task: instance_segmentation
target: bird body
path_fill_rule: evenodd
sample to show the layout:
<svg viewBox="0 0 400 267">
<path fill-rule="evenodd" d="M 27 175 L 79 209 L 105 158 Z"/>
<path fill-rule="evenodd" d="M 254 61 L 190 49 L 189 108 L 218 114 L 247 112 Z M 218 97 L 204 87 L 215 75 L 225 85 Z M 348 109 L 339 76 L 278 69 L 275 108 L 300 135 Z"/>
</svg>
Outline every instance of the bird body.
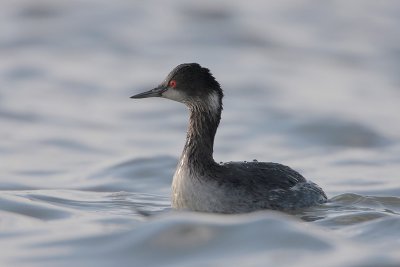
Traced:
<svg viewBox="0 0 400 267">
<path fill-rule="evenodd" d="M 134 96 L 131 98 L 162 97 L 183 103 L 188 107 L 190 114 L 186 142 L 173 179 L 172 188 L 172 208 L 206 212 L 229 213 L 241 213 L 264 209 L 285 210 L 292 210 L 312 206 L 326 201 L 327 197 L 320 187 L 306 179 L 296 171 L 282 164 L 267 162 L 231 162 L 219 164 L 214 161 L 213 154 L 214 139 L 221 118 L 223 93 L 219 84 L 208 70 L 195 63 L 178 65 L 157 88 Z"/>
</svg>

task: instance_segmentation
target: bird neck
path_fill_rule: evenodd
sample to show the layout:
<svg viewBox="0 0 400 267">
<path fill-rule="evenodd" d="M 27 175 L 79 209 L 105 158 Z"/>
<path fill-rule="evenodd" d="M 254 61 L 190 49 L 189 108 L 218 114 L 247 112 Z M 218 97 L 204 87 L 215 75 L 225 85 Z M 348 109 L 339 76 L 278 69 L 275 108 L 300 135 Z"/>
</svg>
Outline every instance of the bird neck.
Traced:
<svg viewBox="0 0 400 267">
<path fill-rule="evenodd" d="M 208 102 L 196 102 L 187 104 L 190 112 L 190 117 L 185 146 L 181 158 L 181 162 L 191 168 L 203 168 L 207 169 L 211 164 L 215 164 L 213 157 L 213 148 L 215 135 L 220 122 L 222 107 L 222 102 L 220 98 L 215 95 L 211 95 Z"/>
</svg>

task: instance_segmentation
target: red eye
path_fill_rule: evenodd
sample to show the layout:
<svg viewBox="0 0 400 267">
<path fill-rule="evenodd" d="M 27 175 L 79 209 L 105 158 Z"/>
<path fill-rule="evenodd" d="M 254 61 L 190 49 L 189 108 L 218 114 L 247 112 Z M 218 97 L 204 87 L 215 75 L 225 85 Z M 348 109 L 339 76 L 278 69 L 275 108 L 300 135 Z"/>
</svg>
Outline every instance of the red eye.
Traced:
<svg viewBox="0 0 400 267">
<path fill-rule="evenodd" d="M 177 84 L 175 80 L 171 80 L 169 83 L 169 86 L 173 88 L 175 88 Z"/>
</svg>

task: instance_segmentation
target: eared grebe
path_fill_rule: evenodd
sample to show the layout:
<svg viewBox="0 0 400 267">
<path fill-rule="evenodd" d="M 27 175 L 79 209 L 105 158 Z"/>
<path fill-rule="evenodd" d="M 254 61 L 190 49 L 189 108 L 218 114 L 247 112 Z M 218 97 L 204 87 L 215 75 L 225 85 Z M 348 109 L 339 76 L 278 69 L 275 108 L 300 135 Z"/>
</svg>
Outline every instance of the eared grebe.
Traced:
<svg viewBox="0 0 400 267">
<path fill-rule="evenodd" d="M 214 139 L 221 116 L 223 92 L 219 84 L 208 70 L 195 63 L 178 65 L 159 86 L 149 91 L 132 96 L 132 98 L 162 97 L 184 103 L 190 111 L 190 117 L 186 143 L 173 178 L 172 189 L 172 206 L 176 209 L 185 209 L 204 212 L 233 213 L 249 212 L 262 209 L 291 210 L 307 207 L 321 203 L 326 202 L 327 198 L 322 189 L 289 167 L 277 163 L 263 162 L 232 162 L 217 164 L 213 158 L 213 149 Z"/>
</svg>

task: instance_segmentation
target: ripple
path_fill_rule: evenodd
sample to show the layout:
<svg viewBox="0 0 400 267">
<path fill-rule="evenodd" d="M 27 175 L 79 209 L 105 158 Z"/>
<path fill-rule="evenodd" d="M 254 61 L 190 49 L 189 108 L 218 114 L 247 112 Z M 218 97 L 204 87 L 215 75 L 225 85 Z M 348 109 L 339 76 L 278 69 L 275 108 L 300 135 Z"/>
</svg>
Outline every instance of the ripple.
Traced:
<svg viewBox="0 0 400 267">
<path fill-rule="evenodd" d="M 400 198 L 395 197 L 366 196 L 350 193 L 339 195 L 330 199 L 328 203 L 307 209 L 300 212 L 295 215 L 307 221 L 314 221 L 318 224 L 328 228 L 338 229 L 344 226 L 357 225 L 361 223 L 383 218 L 388 218 L 400 215 Z"/>
<path fill-rule="evenodd" d="M 144 158 L 123 160 L 113 163 L 108 166 L 104 166 L 100 167 L 87 176 L 91 182 L 96 184 L 84 188 L 93 190 L 112 191 L 123 191 L 127 190 L 131 191 L 151 193 L 169 194 L 173 175 L 177 163 L 177 159 L 167 156 L 160 156 L 152 158 Z M 107 181 L 106 184 L 100 182 L 102 181 Z M 112 180 L 108 179 L 112 176 Z"/>
<path fill-rule="evenodd" d="M 319 119 L 314 121 L 306 122 L 293 128 L 291 132 L 297 138 L 303 138 L 303 140 L 308 140 L 307 145 L 314 144 L 317 142 L 324 145 L 350 147 L 360 147 L 365 148 L 380 147 L 388 145 L 391 143 L 388 139 L 366 126 L 356 122 L 351 122 L 341 121 L 337 119 L 330 119 Z"/>
<path fill-rule="evenodd" d="M 6 195 L 2 194 L 0 197 L 0 209 L 4 211 L 12 212 L 17 214 L 31 217 L 43 220 L 53 220 L 64 219 L 71 216 L 72 214 L 65 210 L 61 209 L 57 209 L 47 204 L 43 204 L 28 202 L 22 197 L 17 195 L 12 195 L 8 194 Z"/>
</svg>

